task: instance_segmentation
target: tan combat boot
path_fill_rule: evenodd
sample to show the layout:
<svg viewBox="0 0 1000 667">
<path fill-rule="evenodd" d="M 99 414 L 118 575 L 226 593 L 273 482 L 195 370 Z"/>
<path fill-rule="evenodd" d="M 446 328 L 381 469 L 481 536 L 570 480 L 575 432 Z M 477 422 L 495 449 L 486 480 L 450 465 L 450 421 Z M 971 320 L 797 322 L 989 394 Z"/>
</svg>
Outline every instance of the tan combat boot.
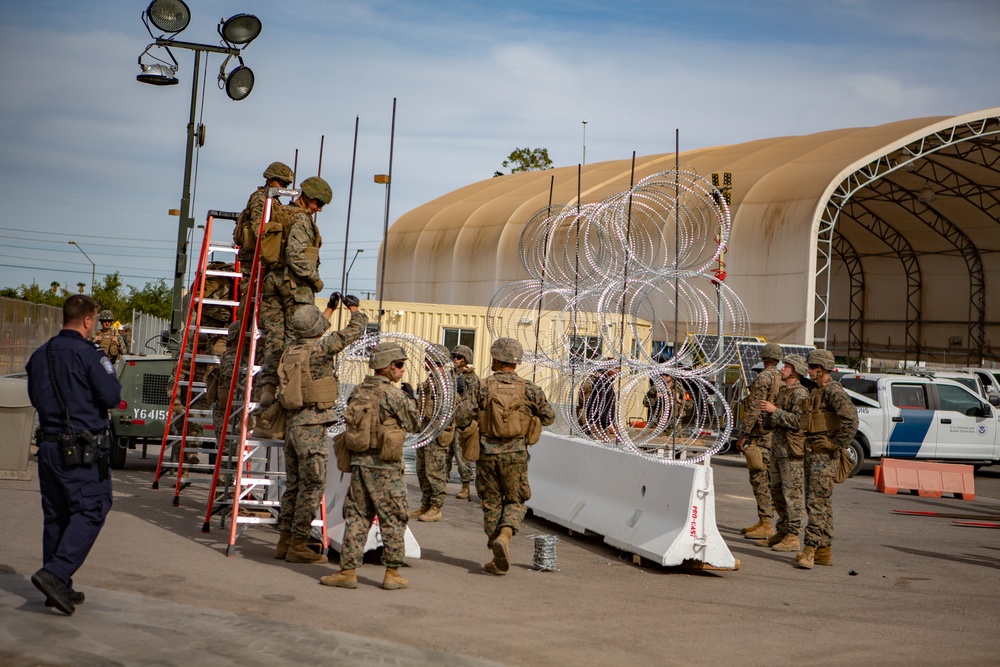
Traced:
<svg viewBox="0 0 1000 667">
<path fill-rule="evenodd" d="M 279 534 L 279 540 L 276 547 L 275 556 L 276 559 L 284 559 L 287 555 L 291 538 L 291 532 L 282 530 Z"/>
<path fill-rule="evenodd" d="M 812 546 L 806 546 L 801 553 L 796 556 L 796 567 L 802 569 L 812 569 L 814 564 L 815 548 Z"/>
<path fill-rule="evenodd" d="M 511 528 L 504 526 L 501 530 L 497 538 L 495 539 L 492 547 L 494 555 L 494 561 L 497 569 L 501 572 L 508 572 L 510 564 L 510 556 L 509 545 L 513 532 Z"/>
<path fill-rule="evenodd" d="M 303 563 L 320 564 L 329 562 L 327 557 L 314 551 L 307 546 L 305 538 L 300 538 L 292 537 L 286 554 L 285 561 L 291 563 Z"/>
<path fill-rule="evenodd" d="M 760 539 L 767 538 L 774 534 L 774 530 L 770 518 L 763 518 L 758 522 L 757 526 L 745 533 L 744 537 L 747 539 Z"/>
<path fill-rule="evenodd" d="M 827 566 L 832 566 L 833 563 L 831 547 L 827 546 L 828 547 L 821 547 L 816 549 L 814 553 L 814 562 L 816 565 Z"/>
<path fill-rule="evenodd" d="M 402 577 L 399 573 L 397 568 L 391 568 L 387 567 L 385 573 L 382 585 L 382 588 L 386 590 L 393 590 L 404 589 L 408 587 L 408 580 Z"/>
<path fill-rule="evenodd" d="M 461 489 L 456 496 L 457 499 L 470 499 L 470 482 L 463 482 Z"/>
<path fill-rule="evenodd" d="M 430 509 L 430 505 L 421 505 L 418 509 L 410 511 L 407 515 L 411 518 L 416 518 L 426 513 Z"/>
<path fill-rule="evenodd" d="M 497 567 L 495 561 L 491 561 L 484 564 L 483 567 L 484 571 L 490 574 L 500 576 L 504 576 L 506 572 L 501 572 Z"/>
<path fill-rule="evenodd" d="M 340 587 L 351 589 L 356 589 L 358 585 L 356 570 L 352 569 L 344 569 L 334 574 L 321 577 L 320 582 L 323 586 Z"/>
<path fill-rule="evenodd" d="M 800 548 L 800 541 L 797 535 L 785 535 L 783 539 L 771 546 L 771 549 L 777 552 L 797 552 Z"/>
<path fill-rule="evenodd" d="M 772 547 L 782 541 L 786 537 L 786 533 L 776 532 L 776 533 L 765 539 L 758 540 L 758 541 L 754 543 L 758 546 Z"/>
<path fill-rule="evenodd" d="M 418 520 L 422 522 L 437 522 L 442 520 L 442 514 L 440 508 L 435 507 L 431 507 L 427 512 L 419 516 Z"/>
</svg>

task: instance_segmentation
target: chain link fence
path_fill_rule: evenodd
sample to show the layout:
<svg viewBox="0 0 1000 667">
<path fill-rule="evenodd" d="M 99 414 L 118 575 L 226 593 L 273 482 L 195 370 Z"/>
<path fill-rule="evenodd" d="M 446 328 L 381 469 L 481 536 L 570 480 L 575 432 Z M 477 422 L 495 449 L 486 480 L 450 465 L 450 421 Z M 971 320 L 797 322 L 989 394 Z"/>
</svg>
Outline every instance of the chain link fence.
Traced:
<svg viewBox="0 0 1000 667">
<path fill-rule="evenodd" d="M 62 328 L 62 308 L 32 303 L 16 299 L 0 297 L 0 376 L 20 373 L 24 373 L 24 367 L 32 353 Z"/>
</svg>

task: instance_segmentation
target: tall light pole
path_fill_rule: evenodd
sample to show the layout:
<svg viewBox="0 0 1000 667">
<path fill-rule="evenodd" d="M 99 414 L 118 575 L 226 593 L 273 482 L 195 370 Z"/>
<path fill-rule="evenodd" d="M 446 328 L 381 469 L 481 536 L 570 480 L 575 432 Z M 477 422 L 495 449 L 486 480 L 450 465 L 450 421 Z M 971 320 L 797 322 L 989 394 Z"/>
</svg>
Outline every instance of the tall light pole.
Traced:
<svg viewBox="0 0 1000 667">
<path fill-rule="evenodd" d="M 586 128 L 588 121 L 583 119 L 582 123 L 583 127 L 583 148 L 582 165 L 586 165 Z"/>
<path fill-rule="evenodd" d="M 350 263 L 347 269 L 345 274 L 344 287 L 344 295 L 348 294 L 349 276 L 350 272 L 359 254 L 365 251 L 362 249 L 357 249 L 355 254 Z"/>
<path fill-rule="evenodd" d="M 226 46 L 215 46 L 178 41 L 173 38 L 186 28 L 190 20 L 190 11 L 183 0 L 153 0 L 143 15 L 143 21 L 154 40 L 137 59 L 142 73 L 136 77 L 140 82 L 158 86 L 175 85 L 179 82 L 175 75 L 179 65 L 169 49 L 173 47 L 194 51 L 195 53 L 185 158 L 184 176 L 179 217 L 176 258 L 174 273 L 170 335 L 172 349 L 179 347 L 179 335 L 182 325 L 182 300 L 188 261 L 188 232 L 194 228 L 194 220 L 191 214 L 191 181 L 194 148 L 204 144 L 204 126 L 196 126 L 197 100 L 202 53 L 216 53 L 226 55 L 218 76 L 230 98 L 238 102 L 250 94 L 254 81 L 253 72 L 242 63 L 241 50 L 258 36 L 262 27 L 260 20 L 251 14 L 238 14 L 220 22 L 218 32 Z M 171 60 L 166 62 L 149 51 L 155 47 L 164 49 Z M 237 58 L 240 64 L 226 76 L 225 69 L 232 58 Z M 151 25 L 169 35 L 154 36 Z M 158 63 L 143 63 L 143 57 L 147 55 Z"/>
<path fill-rule="evenodd" d="M 92 265 L 91 295 L 93 295 L 95 286 L 96 265 L 86 252 L 74 241 L 69 241 L 68 243 L 78 248 Z"/>
</svg>

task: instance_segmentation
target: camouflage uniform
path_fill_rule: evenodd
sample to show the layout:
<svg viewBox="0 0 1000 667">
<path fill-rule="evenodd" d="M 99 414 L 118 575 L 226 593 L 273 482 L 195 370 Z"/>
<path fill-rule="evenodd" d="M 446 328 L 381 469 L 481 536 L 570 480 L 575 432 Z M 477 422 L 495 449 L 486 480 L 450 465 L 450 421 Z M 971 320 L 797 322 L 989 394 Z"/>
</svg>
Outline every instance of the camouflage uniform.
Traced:
<svg viewBox="0 0 1000 667">
<path fill-rule="evenodd" d="M 322 241 L 319 230 L 308 211 L 297 206 L 288 205 L 291 221 L 286 242 L 284 266 L 268 268 L 264 278 L 262 298 L 259 311 L 259 321 L 263 334 L 262 368 L 259 379 L 260 384 L 278 385 L 277 366 L 284 347 L 292 341 L 292 333 L 286 325 L 299 306 L 314 303 L 316 293 L 324 287 L 318 271 L 319 261 L 314 266 L 306 254 L 308 248 L 320 248 Z"/>
<path fill-rule="evenodd" d="M 350 487 L 344 503 L 345 528 L 340 562 L 342 570 L 352 570 L 361 566 L 368 534 L 373 521 L 377 517 L 384 547 L 382 561 L 387 568 L 397 568 L 405 564 L 404 534 L 408 519 L 406 490 L 403 478 L 403 462 L 383 462 L 379 455 L 380 449 L 376 446 L 364 452 L 352 452 L 352 467 Z M 393 419 L 408 432 L 418 432 L 418 418 L 416 404 L 395 384 L 379 374 L 365 377 L 363 384 L 381 387 L 382 393 L 379 402 L 379 419 L 383 422 Z"/>
<path fill-rule="evenodd" d="M 759 520 L 769 520 L 773 515 L 773 510 L 768 473 L 771 457 L 771 433 L 761 429 L 758 420 L 760 416 L 760 402 L 767 399 L 782 383 L 779 372 L 776 367 L 769 367 L 761 371 L 752 383 L 742 404 L 743 414 L 741 425 L 742 432 L 747 434 L 747 446 L 754 445 L 760 448 L 763 456 L 764 468 L 758 471 L 749 471 L 750 482 L 756 501 Z"/>
<path fill-rule="evenodd" d="M 325 430 L 338 419 L 333 407 L 322 409 L 312 402 L 299 409 L 285 411 L 285 453 L 286 484 L 280 503 L 279 530 L 290 532 L 293 540 L 308 537 L 326 486 L 329 447 Z M 334 356 L 363 334 L 368 320 L 367 316 L 359 311 L 355 311 L 347 325 L 340 331 L 323 337 L 301 338 L 296 342 L 311 345 L 310 374 L 313 379 L 334 378 Z"/>
<path fill-rule="evenodd" d="M 90 340 L 100 347 L 111 362 L 115 363 L 127 350 L 126 344 L 123 338 L 113 328 L 108 332 L 104 332 L 99 329 Z"/>
<path fill-rule="evenodd" d="M 242 406 L 237 403 L 242 400 L 244 388 L 242 383 L 245 378 L 245 362 L 235 389 L 234 400 L 230 410 L 229 426 L 227 430 L 226 439 L 230 444 L 225 449 L 221 450 L 221 441 L 223 421 L 230 386 L 235 368 L 236 351 L 238 340 L 238 336 L 227 344 L 226 350 L 222 355 L 216 372 L 219 378 L 216 399 L 213 405 L 213 423 L 216 439 L 221 451 L 227 456 L 232 454 L 233 450 L 232 443 L 236 441 L 233 439 L 240 427 L 242 415 Z"/>
<path fill-rule="evenodd" d="M 416 472 L 421 492 L 420 508 L 441 508 L 445 500 L 449 466 L 448 456 L 456 435 L 453 423 L 439 436 L 416 452 Z M 427 425 L 433 412 L 433 391 L 431 379 L 427 378 L 421 386 L 419 392 L 425 410 L 420 419 L 421 429 Z M 450 435 L 451 441 L 446 444 L 441 444 L 442 437 L 447 441 Z"/>
<path fill-rule="evenodd" d="M 455 437 L 449 447 L 446 459 L 445 480 L 451 479 L 452 462 L 453 458 L 456 463 L 461 482 L 465 484 L 471 483 L 474 477 L 474 466 L 464 458 L 461 445 L 461 435 L 456 428 Z M 470 364 L 456 371 L 464 388 L 459 397 L 459 401 L 469 401 L 474 406 L 478 396 L 480 385 L 480 379 L 474 368 Z"/>
<path fill-rule="evenodd" d="M 476 488 L 484 513 L 484 529 L 491 547 L 501 528 L 508 527 L 516 535 L 526 512 L 525 503 L 531 496 L 528 480 L 528 451 L 524 436 L 500 439 L 483 430 L 484 424 L 480 421 L 480 439 L 481 453 L 476 465 Z M 498 371 L 491 376 L 501 383 L 524 383 L 525 387 L 525 407 L 527 412 L 539 418 L 543 426 L 551 425 L 555 419 L 555 413 L 541 388 L 537 385 L 522 378 L 512 371 Z M 460 426 L 469 424 L 471 420 L 470 404 L 462 404 L 456 412 L 456 424 Z M 476 409 L 485 410 L 489 387 L 484 380 L 479 390 Z"/>
<path fill-rule="evenodd" d="M 774 402 L 777 409 L 771 416 L 773 426 L 769 470 L 770 493 L 775 511 L 780 517 L 776 526 L 777 533 L 798 536 L 801 531 L 804 512 L 804 475 L 802 455 L 793 453 L 790 438 L 801 440 L 805 437 L 799 432 L 802 402 L 808 397 L 808 390 L 797 380 L 793 385 L 781 387 Z"/>
<path fill-rule="evenodd" d="M 666 418 L 663 433 L 668 435 L 681 422 L 687 412 L 692 409 L 691 401 L 684 401 L 683 393 L 676 391 L 676 380 L 673 386 L 664 381 L 667 391 L 667 395 L 662 395 L 658 392 L 656 384 L 652 384 L 647 391 L 642 402 L 648 411 L 647 428 L 655 428 L 660 420 L 663 409 L 669 409 L 669 413 Z"/>
<path fill-rule="evenodd" d="M 831 500 L 835 475 L 838 468 L 841 448 L 849 447 L 858 427 L 857 410 L 840 383 L 831 381 L 823 387 L 813 389 L 808 400 L 818 402 L 820 410 L 831 411 L 839 417 L 840 427 L 835 431 L 823 431 L 807 432 L 805 450 L 806 508 L 808 515 L 804 544 L 815 548 L 830 547 L 833 537 L 833 517 Z M 803 419 L 808 418 L 808 414 L 804 412 Z"/>
<path fill-rule="evenodd" d="M 240 302 L 244 300 L 252 269 L 256 249 L 255 245 L 241 245 L 242 239 L 235 237 L 240 230 L 235 230 L 234 235 L 234 240 L 239 247 L 237 257 L 240 264 L 240 271 L 242 275 L 240 286 Z M 241 217 L 246 216 L 247 224 L 255 225 L 254 232 L 259 232 L 265 204 L 267 199 L 266 194 L 267 186 L 261 186 L 250 196 Z M 276 196 L 272 200 L 272 218 L 274 214 L 273 210 L 282 206 L 279 200 Z"/>
</svg>

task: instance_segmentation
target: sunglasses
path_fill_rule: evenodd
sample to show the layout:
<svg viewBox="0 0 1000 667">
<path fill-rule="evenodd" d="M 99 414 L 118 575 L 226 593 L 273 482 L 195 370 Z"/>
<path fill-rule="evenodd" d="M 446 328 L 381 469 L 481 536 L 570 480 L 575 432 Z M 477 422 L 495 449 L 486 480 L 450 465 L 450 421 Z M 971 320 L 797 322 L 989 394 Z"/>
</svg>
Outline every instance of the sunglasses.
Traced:
<svg viewBox="0 0 1000 667">
<path fill-rule="evenodd" d="M 405 367 L 406 363 L 405 361 L 396 361 L 392 363 L 392 366 L 397 369 L 402 369 Z"/>
<path fill-rule="evenodd" d="M 464 356 L 460 355 L 452 355 L 451 359 L 452 358 L 454 360 L 463 360 L 464 358 Z"/>
<path fill-rule="evenodd" d="M 315 200 L 312 200 L 314 204 L 317 208 L 318 210 L 322 210 L 325 204 L 323 201 L 317 199 L 313 199 Z"/>
<path fill-rule="evenodd" d="M 819 369 L 823 367 L 817 364 L 808 364 L 808 368 L 811 369 Z"/>
</svg>

